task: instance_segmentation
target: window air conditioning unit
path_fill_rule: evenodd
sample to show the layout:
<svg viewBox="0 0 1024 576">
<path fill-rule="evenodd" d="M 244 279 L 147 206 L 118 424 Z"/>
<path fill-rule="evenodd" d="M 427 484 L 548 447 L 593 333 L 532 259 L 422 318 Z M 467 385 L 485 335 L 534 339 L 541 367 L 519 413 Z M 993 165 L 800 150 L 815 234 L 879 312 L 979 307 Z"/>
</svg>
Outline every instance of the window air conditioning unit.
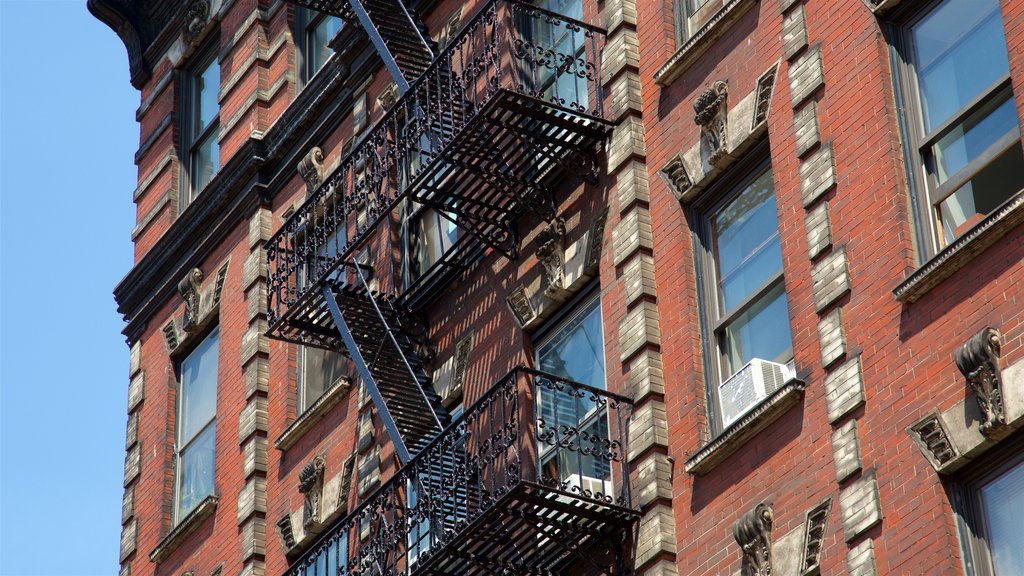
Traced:
<svg viewBox="0 0 1024 576">
<path fill-rule="evenodd" d="M 724 422 L 723 427 L 728 427 L 767 397 L 776 391 L 791 379 L 790 368 L 786 365 L 754 358 L 719 386 L 719 398 Z"/>
</svg>

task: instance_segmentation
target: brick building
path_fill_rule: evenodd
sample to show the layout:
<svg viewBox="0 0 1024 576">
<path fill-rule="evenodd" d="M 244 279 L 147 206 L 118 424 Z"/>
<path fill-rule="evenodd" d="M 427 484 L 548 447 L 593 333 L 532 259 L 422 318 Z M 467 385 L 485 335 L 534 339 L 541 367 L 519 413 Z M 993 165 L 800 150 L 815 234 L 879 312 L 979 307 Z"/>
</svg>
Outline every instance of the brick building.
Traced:
<svg viewBox="0 0 1024 576">
<path fill-rule="evenodd" d="M 1024 548 L 1016 518 L 1024 511 L 1024 304 L 1024 160 L 1020 131 L 1024 86 L 1024 3 L 1017 0 L 534 0 L 193 0 L 185 2 L 89 0 L 89 9 L 124 40 L 140 102 L 135 265 L 115 290 L 130 350 L 121 575 L 528 574 L 1023 574 Z"/>
</svg>

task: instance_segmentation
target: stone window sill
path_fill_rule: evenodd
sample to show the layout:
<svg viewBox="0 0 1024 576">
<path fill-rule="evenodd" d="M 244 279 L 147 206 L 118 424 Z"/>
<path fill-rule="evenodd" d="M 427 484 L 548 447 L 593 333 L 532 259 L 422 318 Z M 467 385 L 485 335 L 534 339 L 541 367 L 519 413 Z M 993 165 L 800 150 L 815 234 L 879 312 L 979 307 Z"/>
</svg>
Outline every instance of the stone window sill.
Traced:
<svg viewBox="0 0 1024 576">
<path fill-rule="evenodd" d="M 709 472 L 733 454 L 764 429 L 801 401 L 806 387 L 804 381 L 792 379 L 708 443 L 685 462 L 685 469 L 688 474 L 703 475 Z"/>
<path fill-rule="evenodd" d="M 1008 200 L 999 208 L 990 214 L 961 236 L 926 262 L 893 290 L 896 300 L 907 303 L 913 303 L 937 285 L 957 271 L 1024 221 L 1024 189 Z"/>
<path fill-rule="evenodd" d="M 275 441 L 275 447 L 280 450 L 285 451 L 293 446 L 342 399 L 351 387 L 349 379 L 340 377 L 314 404 L 296 418 Z"/>
<path fill-rule="evenodd" d="M 190 534 L 196 530 L 205 520 L 213 515 L 219 502 L 219 497 L 210 495 L 206 498 L 165 536 L 157 545 L 150 554 L 150 560 L 158 564 L 171 555 L 177 548 L 183 544 Z"/>
<path fill-rule="evenodd" d="M 713 43 L 725 33 L 731 25 L 756 4 L 756 0 L 732 0 L 721 9 L 708 23 L 686 40 L 683 44 L 654 74 L 654 82 L 661 86 L 668 86 L 709 49 Z"/>
</svg>

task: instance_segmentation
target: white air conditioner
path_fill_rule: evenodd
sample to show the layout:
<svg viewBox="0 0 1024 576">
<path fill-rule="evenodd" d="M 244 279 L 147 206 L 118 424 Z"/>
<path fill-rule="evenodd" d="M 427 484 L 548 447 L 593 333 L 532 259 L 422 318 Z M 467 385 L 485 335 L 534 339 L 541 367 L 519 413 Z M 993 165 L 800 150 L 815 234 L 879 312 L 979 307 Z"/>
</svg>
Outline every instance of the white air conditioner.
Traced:
<svg viewBox="0 0 1024 576">
<path fill-rule="evenodd" d="M 727 427 L 733 423 L 768 396 L 775 392 L 791 379 L 790 368 L 786 365 L 754 358 L 719 386 L 719 398 L 724 422 L 722 427 Z"/>
</svg>

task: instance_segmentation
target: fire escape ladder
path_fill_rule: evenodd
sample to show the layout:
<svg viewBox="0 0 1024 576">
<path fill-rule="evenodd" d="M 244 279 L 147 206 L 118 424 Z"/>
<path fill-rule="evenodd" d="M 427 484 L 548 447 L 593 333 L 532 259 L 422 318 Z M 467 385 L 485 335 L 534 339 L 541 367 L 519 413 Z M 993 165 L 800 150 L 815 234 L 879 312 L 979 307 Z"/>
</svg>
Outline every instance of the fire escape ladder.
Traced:
<svg viewBox="0 0 1024 576">
<path fill-rule="evenodd" d="M 434 59 L 436 47 L 425 31 L 425 26 L 419 18 L 412 15 L 401 0 L 348 0 L 352 11 L 367 34 L 399 89 L 399 94 L 404 94 L 409 88 L 410 83 L 421 75 L 430 65 Z"/>
<path fill-rule="evenodd" d="M 357 277 L 363 282 L 358 285 L 325 280 L 321 289 L 332 319 L 350 356 L 354 362 L 362 381 L 373 401 L 403 465 L 432 440 L 448 422 L 449 417 L 433 388 L 422 362 L 414 351 L 414 339 L 403 327 L 403 318 L 392 297 L 371 291 L 357 266 Z"/>
</svg>

